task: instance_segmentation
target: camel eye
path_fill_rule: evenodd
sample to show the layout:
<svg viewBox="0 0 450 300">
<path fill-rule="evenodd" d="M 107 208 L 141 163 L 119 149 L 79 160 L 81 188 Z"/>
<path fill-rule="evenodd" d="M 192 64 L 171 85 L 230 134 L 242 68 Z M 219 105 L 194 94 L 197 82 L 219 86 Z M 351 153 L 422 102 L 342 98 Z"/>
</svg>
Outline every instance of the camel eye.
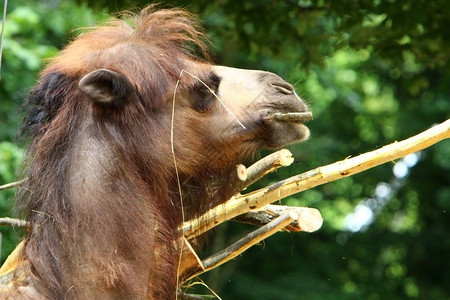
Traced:
<svg viewBox="0 0 450 300">
<path fill-rule="evenodd" d="M 217 93 L 220 83 L 220 78 L 215 73 L 211 73 L 203 82 L 197 81 L 193 88 L 193 98 L 192 107 L 197 111 L 203 113 L 208 112 L 212 107 L 216 100 L 217 100 L 215 94 L 217 95 Z"/>
</svg>

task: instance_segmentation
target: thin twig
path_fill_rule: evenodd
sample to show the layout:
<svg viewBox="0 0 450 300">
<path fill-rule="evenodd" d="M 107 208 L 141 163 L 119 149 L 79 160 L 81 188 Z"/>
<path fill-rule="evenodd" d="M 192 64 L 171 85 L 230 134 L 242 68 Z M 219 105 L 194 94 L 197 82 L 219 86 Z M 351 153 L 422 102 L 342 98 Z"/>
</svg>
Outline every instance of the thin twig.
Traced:
<svg viewBox="0 0 450 300">
<path fill-rule="evenodd" d="M 289 224 L 294 220 L 298 219 L 298 215 L 292 212 L 288 212 L 262 227 L 250 233 L 228 247 L 205 259 L 201 262 L 205 269 L 200 269 L 193 275 L 188 278 L 180 277 L 183 281 L 187 280 L 217 267 L 241 254 L 249 248 L 286 227 Z"/>
<path fill-rule="evenodd" d="M 23 220 L 6 217 L 4 218 L 0 218 L 0 226 L 11 226 L 25 228 L 29 226 L 29 224 L 28 222 Z"/>
<path fill-rule="evenodd" d="M 187 300 L 204 300 L 204 297 L 197 295 L 184 293 L 182 292 L 178 292 L 178 297 L 179 295 L 180 299 Z"/>
<path fill-rule="evenodd" d="M 187 239 L 183 237 L 182 240 L 183 248 L 181 252 L 182 256 L 180 264 L 178 268 L 177 277 L 178 280 L 189 277 L 194 274 L 196 274 L 199 270 L 203 270 L 204 268 L 201 260 Z"/>
<path fill-rule="evenodd" d="M 275 220 L 279 220 L 280 216 L 291 216 L 291 222 L 285 225 L 282 229 L 290 231 L 296 231 L 313 232 L 317 230 L 322 226 L 323 220 L 319 211 L 315 208 L 293 207 L 274 205 L 267 205 L 261 210 L 249 212 L 242 220 L 252 222 L 250 223 L 266 228 L 264 229 L 258 229 L 239 241 L 240 244 L 234 244 L 233 247 L 238 247 L 239 249 L 243 249 L 241 253 L 250 247 L 254 244 L 252 236 L 258 235 L 258 233 L 265 232 L 273 227 Z M 202 273 L 205 269 L 204 262 L 209 260 L 202 261 L 192 247 L 187 239 L 183 238 L 184 245 L 182 263 L 179 274 L 181 274 L 180 280 L 183 281 L 187 278 L 191 278 L 197 274 Z M 226 249 L 234 249 L 230 247 Z M 220 251 L 218 255 L 222 255 Z M 271 235 L 266 235 L 265 238 Z M 234 253 L 237 255 L 240 253 Z"/>
<path fill-rule="evenodd" d="M 24 179 L 22 180 L 6 184 L 0 186 L 0 191 L 1 191 L 13 188 L 18 186 L 25 182 L 28 179 Z"/>
<path fill-rule="evenodd" d="M 195 285 L 199 285 L 203 286 L 209 290 L 214 296 L 216 299 L 221 300 L 223 299 L 212 289 L 205 283 L 199 278 L 197 278 L 197 281 L 191 283 L 185 286 L 185 288 L 190 288 L 194 286 Z M 205 296 L 210 297 L 209 295 L 205 295 Z"/>
<path fill-rule="evenodd" d="M 260 209 L 249 211 L 230 220 L 250 224 L 258 226 L 262 226 L 272 221 L 276 218 L 289 212 L 294 212 L 300 217 L 292 222 L 284 228 L 289 231 L 293 231 L 297 232 L 301 231 L 308 232 L 313 232 L 317 230 L 322 226 L 323 220 L 319 211 L 315 208 L 301 207 L 296 207 L 277 205 L 266 205 Z"/>
<path fill-rule="evenodd" d="M 272 172 L 281 167 L 289 166 L 294 160 L 290 151 L 286 149 L 282 149 L 267 156 L 261 159 L 246 169 L 247 175 L 247 179 L 243 181 L 234 181 L 231 188 L 231 195 L 241 192 L 246 188 L 260 179 L 264 176 Z"/>
</svg>

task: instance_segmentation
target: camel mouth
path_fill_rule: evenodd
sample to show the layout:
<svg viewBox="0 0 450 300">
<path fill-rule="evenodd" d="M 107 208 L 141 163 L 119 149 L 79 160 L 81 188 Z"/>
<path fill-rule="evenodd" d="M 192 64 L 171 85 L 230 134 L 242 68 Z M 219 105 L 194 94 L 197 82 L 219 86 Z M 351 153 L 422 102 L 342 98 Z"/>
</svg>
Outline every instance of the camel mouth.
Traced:
<svg viewBox="0 0 450 300">
<path fill-rule="evenodd" d="M 298 109 L 286 108 L 288 109 L 281 108 L 275 109 L 265 110 L 261 119 L 263 123 L 262 130 L 263 147 L 267 149 L 275 149 L 299 142 L 304 141 L 309 138 L 310 134 L 308 127 L 303 123 L 312 120 L 313 116 L 311 112 L 307 111 L 299 111 Z"/>
<path fill-rule="evenodd" d="M 301 98 L 294 92 L 282 98 L 278 98 L 276 102 L 266 104 L 264 108 L 265 114 L 263 114 L 263 121 L 271 123 L 284 123 L 285 125 L 292 124 L 302 124 L 305 122 L 313 120 L 313 115 Z"/>
</svg>

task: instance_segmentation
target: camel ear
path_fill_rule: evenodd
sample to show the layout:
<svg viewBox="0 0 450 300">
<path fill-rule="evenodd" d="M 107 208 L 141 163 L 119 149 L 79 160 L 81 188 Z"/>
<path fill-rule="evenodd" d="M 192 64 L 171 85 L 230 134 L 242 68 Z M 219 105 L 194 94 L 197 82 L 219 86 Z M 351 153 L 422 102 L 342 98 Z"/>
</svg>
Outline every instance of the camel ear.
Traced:
<svg viewBox="0 0 450 300">
<path fill-rule="evenodd" d="M 125 76 L 117 72 L 106 69 L 99 69 L 89 73 L 82 78 L 79 83 L 79 87 L 84 94 L 85 94 L 95 102 L 99 104 L 119 104 L 125 100 L 132 90 L 131 84 Z"/>
</svg>

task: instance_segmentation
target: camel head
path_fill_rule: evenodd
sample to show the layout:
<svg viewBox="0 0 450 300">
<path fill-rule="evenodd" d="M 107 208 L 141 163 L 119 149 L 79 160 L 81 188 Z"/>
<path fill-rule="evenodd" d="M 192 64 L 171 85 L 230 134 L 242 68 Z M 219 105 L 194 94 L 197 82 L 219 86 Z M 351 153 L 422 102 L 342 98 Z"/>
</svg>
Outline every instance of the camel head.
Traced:
<svg viewBox="0 0 450 300">
<path fill-rule="evenodd" d="M 300 121 L 286 122 L 268 118 L 272 113 L 307 112 L 307 106 L 295 93 L 292 86 L 273 73 L 217 66 L 196 54 L 205 48 L 205 36 L 190 14 L 179 10 L 155 10 L 151 4 L 129 22 L 116 19 L 103 26 L 93 28 L 72 41 L 43 71 L 37 85 L 32 89 L 26 103 L 27 109 L 22 133 L 29 143 L 25 174 L 28 178 L 18 193 L 18 209 L 30 223 L 24 250 L 32 285 L 47 299 L 173 299 L 176 291 L 179 253 L 175 246 L 180 234 L 178 227 L 186 210 L 188 218 L 203 212 L 212 204 L 226 201 L 230 196 L 228 175 L 245 156 L 261 148 L 276 148 L 307 139 L 310 130 Z"/>
<path fill-rule="evenodd" d="M 293 86 L 274 73 L 257 70 L 248 70 L 207 64 L 194 61 L 184 61 L 178 75 L 166 85 L 172 87 L 165 92 L 165 98 L 149 117 L 159 120 L 161 133 L 165 131 L 167 152 L 169 139 L 168 130 L 172 132 L 172 141 L 179 152 L 185 152 L 181 159 L 194 163 L 206 163 L 210 167 L 216 163 L 221 167 L 235 164 L 245 156 L 261 148 L 274 149 L 305 140 L 309 137 L 309 129 L 300 121 L 285 122 L 267 118 L 274 113 L 288 113 L 307 112 L 308 108 L 304 101 L 296 94 Z M 108 69 L 98 69 L 84 76 L 79 83 L 79 88 L 99 105 L 117 108 L 123 105 L 124 99 L 138 93 L 134 87 L 131 79 L 119 72 Z"/>
</svg>

